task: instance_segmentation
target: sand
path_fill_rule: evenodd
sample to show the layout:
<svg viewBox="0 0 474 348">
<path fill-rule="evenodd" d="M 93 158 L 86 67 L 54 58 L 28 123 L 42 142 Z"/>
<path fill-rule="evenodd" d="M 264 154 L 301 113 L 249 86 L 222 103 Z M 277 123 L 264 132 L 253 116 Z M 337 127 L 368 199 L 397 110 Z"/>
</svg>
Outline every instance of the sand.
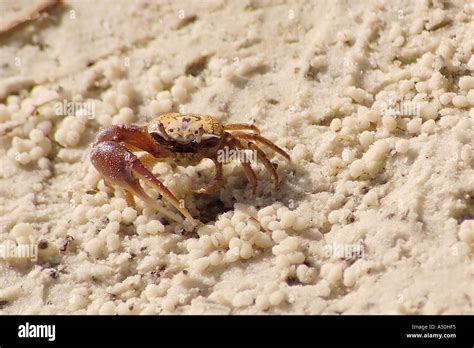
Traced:
<svg viewBox="0 0 474 348">
<path fill-rule="evenodd" d="M 0 35 L 0 276 L 0 313 L 9 314 L 473 314 L 474 186 L 473 122 L 474 112 L 473 4 L 462 1 L 198 1 L 66 1 L 35 20 Z M 89 161 L 90 146 L 99 129 L 114 124 L 146 124 L 153 116 L 172 111 L 213 115 L 224 124 L 245 123 L 257 125 L 263 134 L 292 155 L 291 163 L 267 151 L 283 182 L 277 192 L 262 165 L 255 166 L 259 182 L 254 196 L 239 163 L 232 162 L 224 167 L 225 187 L 218 193 L 207 197 L 190 192 L 213 179 L 212 162 L 206 160 L 196 166 L 178 167 L 166 162 L 156 164 L 152 171 L 179 197 L 201 225 L 192 232 L 168 221 L 138 199 L 135 209 L 127 206 L 122 190 L 109 190 Z M 39 1 L 2 2 L 1 28 Z M 147 187 L 147 192 L 160 202 L 158 194 Z"/>
</svg>

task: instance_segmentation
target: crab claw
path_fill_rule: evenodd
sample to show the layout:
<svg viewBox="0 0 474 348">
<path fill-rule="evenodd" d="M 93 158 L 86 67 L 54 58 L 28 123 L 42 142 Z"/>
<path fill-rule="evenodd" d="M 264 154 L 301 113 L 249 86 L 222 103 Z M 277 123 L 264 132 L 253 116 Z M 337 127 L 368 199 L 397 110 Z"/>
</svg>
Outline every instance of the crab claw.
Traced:
<svg viewBox="0 0 474 348">
<path fill-rule="evenodd" d="M 185 216 L 185 218 L 194 226 L 198 225 L 192 217 L 188 210 L 182 206 L 177 198 L 141 163 L 137 156 L 132 153 L 123 145 L 117 142 L 111 141 L 103 141 L 95 144 L 92 149 L 90 157 L 92 163 L 99 173 L 100 173 L 111 183 L 121 186 L 125 191 L 138 197 L 156 209 L 165 216 L 175 221 L 182 223 L 183 221 L 182 217 L 164 208 L 156 201 L 146 194 L 139 182 L 139 178 L 154 188 L 178 210 Z"/>
</svg>

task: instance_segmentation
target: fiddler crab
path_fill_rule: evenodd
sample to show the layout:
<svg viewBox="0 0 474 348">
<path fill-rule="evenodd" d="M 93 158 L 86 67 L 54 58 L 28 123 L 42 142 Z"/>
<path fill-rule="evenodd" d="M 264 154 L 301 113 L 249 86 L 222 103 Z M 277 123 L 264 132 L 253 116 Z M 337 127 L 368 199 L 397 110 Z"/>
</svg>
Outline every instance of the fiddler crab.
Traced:
<svg viewBox="0 0 474 348">
<path fill-rule="evenodd" d="M 189 212 L 163 183 L 152 174 L 151 169 L 157 162 L 168 159 L 179 165 L 197 165 L 203 158 L 209 158 L 214 162 L 216 169 L 214 181 L 208 186 L 193 191 L 197 193 L 210 194 L 218 191 L 224 185 L 223 172 L 223 161 L 219 160 L 218 153 L 225 148 L 240 151 L 250 150 L 255 152 L 257 158 L 265 167 L 272 178 L 276 190 L 279 190 L 279 177 L 274 166 L 261 148 L 257 144 L 266 146 L 290 161 L 289 154 L 262 135 L 256 126 L 245 124 L 234 124 L 224 125 L 214 117 L 207 115 L 169 113 L 158 116 L 145 126 L 133 125 L 118 125 L 102 129 L 97 135 L 90 156 L 92 164 L 104 178 L 107 185 L 116 184 L 124 189 L 126 202 L 134 207 L 134 194 L 147 204 L 174 221 L 183 222 L 181 216 L 165 208 L 144 192 L 139 182 L 139 178 L 155 189 L 179 211 L 194 228 L 197 224 Z M 241 161 L 244 172 L 252 187 L 253 194 L 255 194 L 257 185 L 257 176 L 248 162 Z M 146 151 L 144 155 L 138 157 L 132 151 Z"/>
</svg>

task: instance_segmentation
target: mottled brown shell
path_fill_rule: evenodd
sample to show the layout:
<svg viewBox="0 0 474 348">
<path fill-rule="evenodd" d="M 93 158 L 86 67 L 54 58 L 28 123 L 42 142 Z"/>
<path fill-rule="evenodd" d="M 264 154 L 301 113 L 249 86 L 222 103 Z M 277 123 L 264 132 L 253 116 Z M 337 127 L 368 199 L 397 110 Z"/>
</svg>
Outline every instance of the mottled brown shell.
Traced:
<svg viewBox="0 0 474 348">
<path fill-rule="evenodd" d="M 223 135 L 224 131 L 223 125 L 214 117 L 207 115 L 168 113 L 159 116 L 149 123 L 148 128 L 148 132 L 160 132 L 160 123 L 169 137 L 178 142 L 190 142 L 202 137 L 211 136 L 219 137 Z"/>
</svg>

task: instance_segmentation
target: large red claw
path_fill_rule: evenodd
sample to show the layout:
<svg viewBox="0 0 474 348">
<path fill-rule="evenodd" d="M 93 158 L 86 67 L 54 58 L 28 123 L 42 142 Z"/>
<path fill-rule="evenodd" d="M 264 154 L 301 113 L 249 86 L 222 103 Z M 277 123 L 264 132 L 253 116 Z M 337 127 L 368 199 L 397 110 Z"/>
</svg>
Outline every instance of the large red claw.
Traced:
<svg viewBox="0 0 474 348">
<path fill-rule="evenodd" d="M 153 199 L 145 193 L 138 180 L 137 176 L 152 186 L 189 220 L 194 226 L 196 224 L 194 220 L 187 209 L 181 206 L 178 199 L 147 169 L 142 165 L 137 156 L 132 153 L 122 144 L 112 141 L 105 141 L 101 142 L 96 142 L 92 149 L 90 157 L 92 163 L 99 173 L 100 173 L 110 182 L 118 185 L 127 191 L 135 195 L 156 209 L 161 213 L 171 219 L 180 222 L 184 221 L 180 216 L 162 207 Z"/>
</svg>

